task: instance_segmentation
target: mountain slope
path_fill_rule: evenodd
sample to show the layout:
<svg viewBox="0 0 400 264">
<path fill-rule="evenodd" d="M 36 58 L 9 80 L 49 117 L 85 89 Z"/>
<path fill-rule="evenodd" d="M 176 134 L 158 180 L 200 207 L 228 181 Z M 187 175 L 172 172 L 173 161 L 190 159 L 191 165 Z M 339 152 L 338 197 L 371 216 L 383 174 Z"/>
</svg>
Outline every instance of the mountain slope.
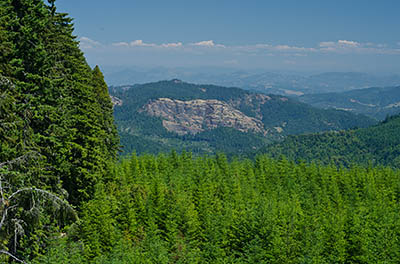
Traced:
<svg viewBox="0 0 400 264">
<path fill-rule="evenodd" d="M 315 161 L 327 164 L 332 162 L 341 165 L 348 166 L 353 163 L 364 164 L 379 164 L 400 167 L 400 114 L 389 118 L 377 125 L 367 128 L 336 132 L 328 132 L 320 134 L 294 136 L 290 136 L 282 142 L 270 146 L 262 151 L 268 153 L 272 156 L 277 157 L 284 155 L 290 159 L 295 160 Z"/>
<path fill-rule="evenodd" d="M 326 109 L 332 108 L 335 109 L 340 109 L 370 116 L 370 117 L 382 120 L 388 115 L 392 115 L 400 113 L 400 86 L 395 87 L 376 87 L 363 89 L 359 89 L 341 93 L 310 94 L 299 97 L 300 101 L 307 103 L 319 108 Z"/>
<path fill-rule="evenodd" d="M 140 85 L 111 87 L 111 93 L 116 104 L 114 109 L 115 117 L 126 153 L 135 149 L 138 152 L 146 151 L 152 153 L 160 151 L 167 151 L 171 148 L 179 149 L 186 149 L 201 153 L 214 153 L 219 150 L 236 153 L 241 153 L 259 148 L 275 140 L 279 140 L 290 134 L 308 133 L 368 126 L 374 123 L 371 119 L 343 111 L 317 109 L 283 96 L 259 94 L 237 88 L 230 88 L 211 85 L 198 85 L 186 83 L 176 79 L 169 81 L 163 81 Z M 238 143 L 221 145 L 219 141 L 224 141 L 224 134 L 231 135 L 230 140 Z M 247 147 L 245 142 L 252 142 Z"/>
</svg>

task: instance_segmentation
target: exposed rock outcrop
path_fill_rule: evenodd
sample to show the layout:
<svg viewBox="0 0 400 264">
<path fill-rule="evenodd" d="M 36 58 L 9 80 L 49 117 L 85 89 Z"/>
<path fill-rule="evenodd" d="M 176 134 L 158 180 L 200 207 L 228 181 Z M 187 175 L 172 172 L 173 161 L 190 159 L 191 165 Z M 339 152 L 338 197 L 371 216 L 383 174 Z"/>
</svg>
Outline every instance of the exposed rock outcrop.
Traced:
<svg viewBox="0 0 400 264">
<path fill-rule="evenodd" d="M 151 101 L 142 108 L 142 111 L 147 112 L 149 115 L 163 118 L 163 126 L 169 131 L 184 135 L 189 133 L 194 134 L 207 130 L 219 127 L 231 127 L 240 131 L 245 132 L 266 133 L 263 123 L 258 119 L 247 116 L 227 103 L 217 100 L 204 100 L 200 99 L 187 101 L 178 100 L 166 98 L 161 98 Z"/>
<path fill-rule="evenodd" d="M 115 105 L 121 106 L 123 105 L 123 101 L 121 99 L 114 96 L 110 96 L 111 98 L 111 99 L 113 106 L 117 106 Z"/>
</svg>

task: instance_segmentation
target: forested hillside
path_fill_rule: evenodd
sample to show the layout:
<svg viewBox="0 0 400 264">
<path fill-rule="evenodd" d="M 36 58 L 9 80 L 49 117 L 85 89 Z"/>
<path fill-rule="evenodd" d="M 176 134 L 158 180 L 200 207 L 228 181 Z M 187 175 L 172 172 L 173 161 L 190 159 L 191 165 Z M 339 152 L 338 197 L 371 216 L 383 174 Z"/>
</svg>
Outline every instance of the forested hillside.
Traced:
<svg viewBox="0 0 400 264">
<path fill-rule="evenodd" d="M 399 212 L 400 173 L 389 168 L 365 169 L 358 167 L 344 169 L 292 163 L 285 160 L 275 161 L 261 155 L 254 161 L 238 161 L 228 162 L 223 154 L 213 158 L 202 157 L 193 159 L 190 154 L 177 155 L 172 153 L 168 155 L 131 157 L 123 160 L 115 169 L 113 177 L 97 189 L 95 198 L 83 207 L 81 228 L 65 238 L 55 241 L 48 254 L 37 259 L 35 263 L 83 263 L 90 259 L 94 263 L 278 263 L 398 263 L 400 259 L 400 225 Z M 82 240 L 73 243 L 73 236 L 79 236 Z"/>
<path fill-rule="evenodd" d="M 400 168 L 400 115 L 389 117 L 378 125 L 367 128 L 352 130 L 308 135 L 290 136 L 282 142 L 268 147 L 262 150 L 263 153 L 267 153 L 273 157 L 277 157 L 283 155 L 290 159 L 299 161 L 299 160 L 320 162 L 326 164 L 332 163 L 339 165 L 349 166 L 356 163 L 366 165 L 385 165 Z"/>
<path fill-rule="evenodd" d="M 185 149 L 200 154 L 211 154 L 221 151 L 229 153 L 241 154 L 256 150 L 273 141 L 279 140 L 288 135 L 345 129 L 356 127 L 365 127 L 375 123 L 372 119 L 344 111 L 317 109 L 283 96 L 259 94 L 236 88 L 230 88 L 211 85 L 198 85 L 186 83 L 176 79 L 169 81 L 163 81 L 140 85 L 111 87 L 111 93 L 118 102 L 115 106 L 115 117 L 125 154 L 129 154 L 134 150 L 138 153 L 150 153 L 167 152 L 172 148 L 180 151 Z"/>
<path fill-rule="evenodd" d="M 115 161 L 119 142 L 112 114 L 112 105 L 103 76 L 98 67 L 92 70 L 87 64 L 73 33 L 72 19 L 65 14 L 58 13 L 52 0 L 48 5 L 38 0 L 2 0 L 0 4 L 0 169 L 0 251 L 24 258 L 36 256 L 44 251 L 49 238 L 57 234 L 57 228 L 71 222 L 76 214 L 63 208 L 72 208 L 69 204 L 77 206 L 93 198 L 95 186 L 107 173 L 109 165 Z M 6 262 L 7 254 L 0 254 L 0 262 Z"/>
<path fill-rule="evenodd" d="M 363 89 L 359 89 L 345 92 L 339 93 L 310 94 L 302 96 L 298 98 L 301 101 L 323 109 L 340 109 L 360 114 L 363 114 L 379 120 L 385 119 L 388 115 L 392 115 L 400 113 L 400 86 L 394 87 L 375 87 Z"/>
</svg>

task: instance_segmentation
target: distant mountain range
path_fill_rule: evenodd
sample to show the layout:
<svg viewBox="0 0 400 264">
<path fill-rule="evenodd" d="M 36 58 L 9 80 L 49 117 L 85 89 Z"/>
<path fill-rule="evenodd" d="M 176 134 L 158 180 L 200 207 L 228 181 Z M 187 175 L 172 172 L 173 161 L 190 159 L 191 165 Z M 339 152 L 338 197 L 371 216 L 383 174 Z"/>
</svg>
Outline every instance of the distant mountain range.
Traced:
<svg viewBox="0 0 400 264">
<path fill-rule="evenodd" d="M 204 84 L 204 83 L 230 87 L 239 87 L 245 89 L 260 91 L 266 93 L 277 94 L 289 96 L 298 96 L 304 94 L 335 92 L 340 92 L 370 87 L 377 87 L 396 86 L 400 85 L 400 75 L 380 76 L 371 74 L 354 72 L 332 72 L 312 75 L 279 73 L 259 71 L 239 71 L 230 69 L 212 68 L 161 68 L 163 67 L 147 69 L 135 67 L 118 67 L 120 68 L 104 67 L 106 81 L 110 85 L 115 85 L 138 84 L 152 82 L 158 80 L 178 78 L 188 82 Z"/>
<path fill-rule="evenodd" d="M 307 103 L 319 108 L 326 109 L 339 109 L 366 115 L 379 120 L 383 120 L 388 115 L 394 115 L 400 113 L 400 86 L 394 87 L 377 87 L 364 89 L 360 89 L 339 93 L 310 94 L 301 96 L 298 99 L 302 102 Z"/>
<path fill-rule="evenodd" d="M 136 85 L 118 86 L 110 87 L 110 91 L 114 104 L 114 114 L 125 152 L 129 153 L 134 150 L 139 153 L 147 152 L 151 153 L 164 152 L 174 149 L 179 151 L 184 149 L 197 153 L 213 153 L 220 151 L 239 154 L 257 150 L 274 141 L 283 139 L 287 135 L 346 129 L 354 127 L 365 127 L 376 123 L 368 117 L 334 109 L 326 110 L 318 109 L 284 96 L 263 94 L 237 88 L 229 88 L 212 85 L 196 85 L 173 79 L 174 80 Z"/>
</svg>

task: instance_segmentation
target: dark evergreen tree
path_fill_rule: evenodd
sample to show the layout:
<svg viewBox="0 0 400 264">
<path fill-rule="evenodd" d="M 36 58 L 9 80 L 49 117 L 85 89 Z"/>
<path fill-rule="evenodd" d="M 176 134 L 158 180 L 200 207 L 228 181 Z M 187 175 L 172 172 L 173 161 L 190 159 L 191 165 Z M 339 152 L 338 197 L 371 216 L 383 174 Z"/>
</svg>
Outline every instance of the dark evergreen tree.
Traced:
<svg viewBox="0 0 400 264">
<path fill-rule="evenodd" d="M 96 184 L 100 182 L 108 171 L 108 166 L 115 161 L 118 144 L 118 139 L 113 122 L 111 101 L 101 73 L 98 68 L 92 71 L 79 48 L 79 43 L 73 33 L 72 19 L 65 14 L 57 12 L 53 1 L 49 1 L 50 7 L 41 0 L 6 0 L 0 2 L 0 162 L 0 181 L 8 186 L 2 189 L 5 198 L 20 188 L 39 188 L 66 198 L 76 206 L 93 197 Z M 44 249 L 39 247 L 39 243 L 46 243 L 51 227 L 54 227 L 54 217 L 47 217 L 44 213 L 34 216 L 22 212 L 14 217 L 26 222 L 25 237 L 13 246 L 13 252 L 17 252 L 20 245 L 27 245 L 23 255 L 33 256 Z M 6 232 L 4 243 L 8 241 L 12 229 L 2 229 L 0 232 Z M 35 201 L 29 197 L 17 196 L 24 201 L 29 209 L 29 201 Z M 0 209 L 0 213 L 6 212 L 5 207 Z"/>
<path fill-rule="evenodd" d="M 109 157 L 115 157 L 118 150 L 119 142 L 118 137 L 118 133 L 114 123 L 113 112 L 113 107 L 111 99 L 109 94 L 108 87 L 104 80 L 104 77 L 97 64 L 93 70 L 92 84 L 94 87 L 99 106 L 100 106 L 102 116 L 100 117 L 101 119 L 102 128 L 105 132 L 104 145 L 109 153 Z"/>
<path fill-rule="evenodd" d="M 33 133 L 32 140 L 35 144 L 37 152 L 45 157 L 46 168 L 40 177 L 42 185 L 56 192 L 60 192 L 62 188 L 66 189 L 69 195 L 69 200 L 75 204 L 92 196 L 94 186 L 104 174 L 109 163 L 115 159 L 118 146 L 118 140 L 113 122 L 111 101 L 108 95 L 108 90 L 101 73 L 97 67 L 93 72 L 88 65 L 73 34 L 72 20 L 65 14 L 55 12 L 54 1 L 50 1 L 52 6 L 46 6 L 41 0 L 13 0 L 2 4 L 2 12 L 7 12 L 7 16 L 14 19 L 7 20 L 2 18 L 0 27 L 0 31 L 8 33 L 0 37 L 2 54 L 0 69 L 16 86 L 16 103 L 22 106 L 16 111 L 30 115 L 28 121 Z"/>
</svg>

